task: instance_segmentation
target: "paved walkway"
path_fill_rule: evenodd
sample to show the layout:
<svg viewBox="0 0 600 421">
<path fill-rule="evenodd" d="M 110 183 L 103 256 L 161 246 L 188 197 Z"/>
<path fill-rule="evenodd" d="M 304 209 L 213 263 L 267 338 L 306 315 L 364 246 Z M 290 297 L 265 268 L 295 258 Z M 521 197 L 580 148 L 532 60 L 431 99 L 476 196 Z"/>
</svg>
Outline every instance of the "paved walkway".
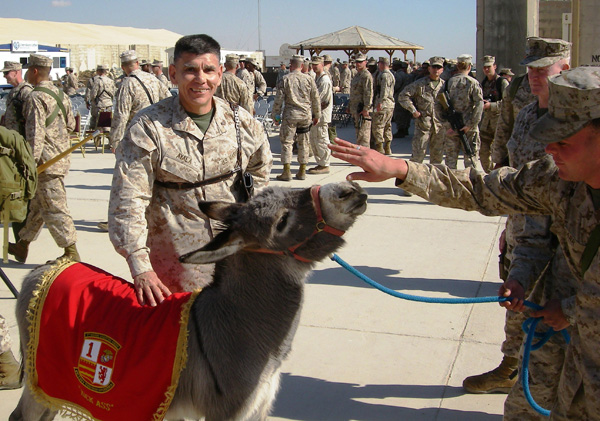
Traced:
<svg viewBox="0 0 600 421">
<path fill-rule="evenodd" d="M 503 337 L 504 311 L 496 304 L 456 305 L 429 304 L 404 301 L 384 294 L 368 286 L 332 261 L 324 261 L 318 264 L 308 281 L 302 318 L 289 359 L 284 363 L 281 389 L 270 420 L 337 421 L 442 420 L 500 421 L 505 395 L 466 395 L 461 386 L 464 377 L 494 368 L 501 359 L 500 347 Z M 497 243 L 505 221 L 499 217 L 485 217 L 478 214 L 434 206 L 416 197 L 402 197 L 391 181 L 363 185 L 369 193 L 368 210 L 345 236 L 347 245 L 337 254 L 370 277 L 391 288 L 408 293 L 436 297 L 470 297 L 496 294 L 499 284 L 497 273 Z M 85 261 L 129 280 L 130 276 L 125 260 L 115 252 L 106 234 L 96 228 L 97 223 L 106 219 L 114 156 L 109 153 L 102 155 L 89 145 L 84 159 L 78 151 L 72 157 L 72 168 L 66 181 L 69 204 L 78 232 L 78 248 Z M 32 244 L 27 264 L 2 264 L 3 269 L 18 289 L 25 274 L 35 266 L 62 254 L 45 228 L 38 240 Z M 275 161 L 272 183 L 296 188 L 342 180 L 357 168 L 333 159 L 330 175 L 308 176 L 305 181 L 277 182 L 274 177 L 281 172 L 279 137 L 275 134 L 271 139 Z M 15 301 L 4 284 L 0 284 L 0 312 L 10 323 L 14 349 L 18 349 L 18 336 L 14 314 Z M 21 391 L 0 391 L 0 419 L 7 419 L 18 400 Z M 392 148 L 395 155 L 407 158 L 410 153 L 410 139 L 395 139 Z M 339 136 L 352 141 L 356 138 L 351 127 L 338 129 Z"/>
</svg>

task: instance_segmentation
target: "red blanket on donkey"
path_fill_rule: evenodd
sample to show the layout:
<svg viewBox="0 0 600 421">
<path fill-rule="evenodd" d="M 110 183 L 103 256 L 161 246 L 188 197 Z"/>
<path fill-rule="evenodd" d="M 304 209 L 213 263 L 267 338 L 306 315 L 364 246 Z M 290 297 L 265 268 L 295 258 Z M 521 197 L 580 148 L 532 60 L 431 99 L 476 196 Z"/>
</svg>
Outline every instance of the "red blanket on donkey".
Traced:
<svg viewBox="0 0 600 421">
<path fill-rule="evenodd" d="M 49 407 L 62 410 L 68 416 L 89 420 L 162 420 L 172 400 L 182 370 L 187 358 L 187 322 L 195 294 L 186 293 L 174 294 L 157 307 L 141 307 L 137 302 L 132 284 L 87 264 L 69 262 L 58 265 L 46 272 L 38 294 L 34 294 L 29 305 L 30 335 L 26 365 L 29 385 L 34 394 Z"/>
</svg>

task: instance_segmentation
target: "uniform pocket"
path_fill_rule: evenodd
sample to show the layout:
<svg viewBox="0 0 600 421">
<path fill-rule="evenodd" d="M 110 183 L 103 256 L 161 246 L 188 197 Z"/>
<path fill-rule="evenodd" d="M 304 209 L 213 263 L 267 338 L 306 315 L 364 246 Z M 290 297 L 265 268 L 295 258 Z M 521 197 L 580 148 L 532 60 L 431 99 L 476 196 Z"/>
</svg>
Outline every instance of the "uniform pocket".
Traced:
<svg viewBox="0 0 600 421">
<path fill-rule="evenodd" d="M 180 160 L 175 157 L 167 155 L 162 160 L 160 166 L 160 172 L 157 178 L 161 181 L 166 182 L 186 182 L 193 183 L 200 180 L 200 176 L 199 172 L 195 167 Z"/>
</svg>

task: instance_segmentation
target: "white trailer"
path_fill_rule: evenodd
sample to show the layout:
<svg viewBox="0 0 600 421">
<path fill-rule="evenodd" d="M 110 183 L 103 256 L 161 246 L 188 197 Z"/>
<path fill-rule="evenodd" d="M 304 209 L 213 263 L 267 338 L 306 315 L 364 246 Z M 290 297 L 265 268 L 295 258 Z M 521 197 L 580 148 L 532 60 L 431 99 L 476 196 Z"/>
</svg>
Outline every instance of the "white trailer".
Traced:
<svg viewBox="0 0 600 421">
<path fill-rule="evenodd" d="M 70 50 L 63 48 L 44 45 L 39 45 L 37 41 L 19 40 L 14 40 L 7 44 L 0 44 L 0 64 L 3 66 L 4 61 L 11 61 L 26 64 L 31 53 L 35 53 L 47 56 L 53 58 L 53 64 L 51 74 L 53 80 L 59 79 L 66 74 L 65 68 L 70 66 Z M 7 85 L 7 82 L 2 73 L 0 76 L 0 85 Z"/>
</svg>

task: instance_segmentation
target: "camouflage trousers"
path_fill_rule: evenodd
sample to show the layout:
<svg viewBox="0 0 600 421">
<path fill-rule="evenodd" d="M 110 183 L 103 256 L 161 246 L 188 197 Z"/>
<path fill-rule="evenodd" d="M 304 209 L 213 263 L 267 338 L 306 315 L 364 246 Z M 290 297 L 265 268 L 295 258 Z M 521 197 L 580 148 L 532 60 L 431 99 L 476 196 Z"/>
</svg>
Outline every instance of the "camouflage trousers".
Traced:
<svg viewBox="0 0 600 421">
<path fill-rule="evenodd" d="M 290 164 L 292 160 L 294 139 L 296 140 L 298 148 L 297 156 L 299 164 L 307 164 L 309 160 L 309 132 L 295 135 L 298 127 L 308 127 L 312 124 L 310 120 L 292 120 L 285 118 L 281 121 L 280 136 L 280 140 L 282 148 L 281 155 L 282 164 Z"/>
<path fill-rule="evenodd" d="M 368 118 L 359 118 L 362 116 L 359 114 L 353 114 L 355 128 L 356 130 L 356 141 L 357 145 L 364 146 L 370 146 L 371 124 L 372 122 L 370 117 Z"/>
<path fill-rule="evenodd" d="M 317 125 L 311 127 L 310 134 L 310 145 L 314 155 L 317 165 L 324 166 L 329 166 L 331 153 L 327 146 L 330 142 L 328 127 L 328 123 L 319 121 Z"/>
<path fill-rule="evenodd" d="M 491 158 L 491 149 L 495 134 L 495 131 L 487 129 L 480 131 L 480 159 L 481 165 L 484 171 L 488 174 L 493 168 L 493 164 Z"/>
<path fill-rule="evenodd" d="M 20 238 L 28 242 L 34 241 L 38 236 L 45 223 L 56 244 L 61 248 L 68 247 L 76 242 L 76 232 L 74 224 L 67 205 L 66 193 L 64 185 L 64 176 L 60 175 L 47 175 L 42 173 L 39 178 L 37 190 L 34 197 L 30 202 L 29 212 L 24 226 L 19 233 Z"/>
<path fill-rule="evenodd" d="M 443 130 L 436 130 L 435 126 L 428 129 L 424 129 L 415 124 L 415 129 L 412 141 L 412 155 L 410 160 L 413 162 L 423 163 L 425 157 L 427 148 L 429 145 L 430 155 L 430 164 L 438 164 L 442 163 L 445 145 L 444 134 Z"/>
<path fill-rule="evenodd" d="M 3 316 L 0 315 L 0 354 L 8 351 L 11 347 L 10 341 L 10 336 L 7 323 Z"/>
<path fill-rule="evenodd" d="M 447 134 L 445 137 L 445 154 L 446 152 L 445 164 L 452 169 L 457 169 L 458 156 L 461 149 L 463 149 L 459 136 L 456 134 Z M 465 153 L 464 158 L 464 162 L 465 168 L 478 166 L 480 141 L 478 130 L 472 130 L 467 133 L 467 139 L 474 153 L 472 160 Z"/>
<path fill-rule="evenodd" d="M 392 129 L 391 124 L 393 112 L 393 109 L 383 109 L 374 113 L 372 117 L 372 125 L 371 129 L 375 144 L 379 144 L 392 141 Z"/>
</svg>

